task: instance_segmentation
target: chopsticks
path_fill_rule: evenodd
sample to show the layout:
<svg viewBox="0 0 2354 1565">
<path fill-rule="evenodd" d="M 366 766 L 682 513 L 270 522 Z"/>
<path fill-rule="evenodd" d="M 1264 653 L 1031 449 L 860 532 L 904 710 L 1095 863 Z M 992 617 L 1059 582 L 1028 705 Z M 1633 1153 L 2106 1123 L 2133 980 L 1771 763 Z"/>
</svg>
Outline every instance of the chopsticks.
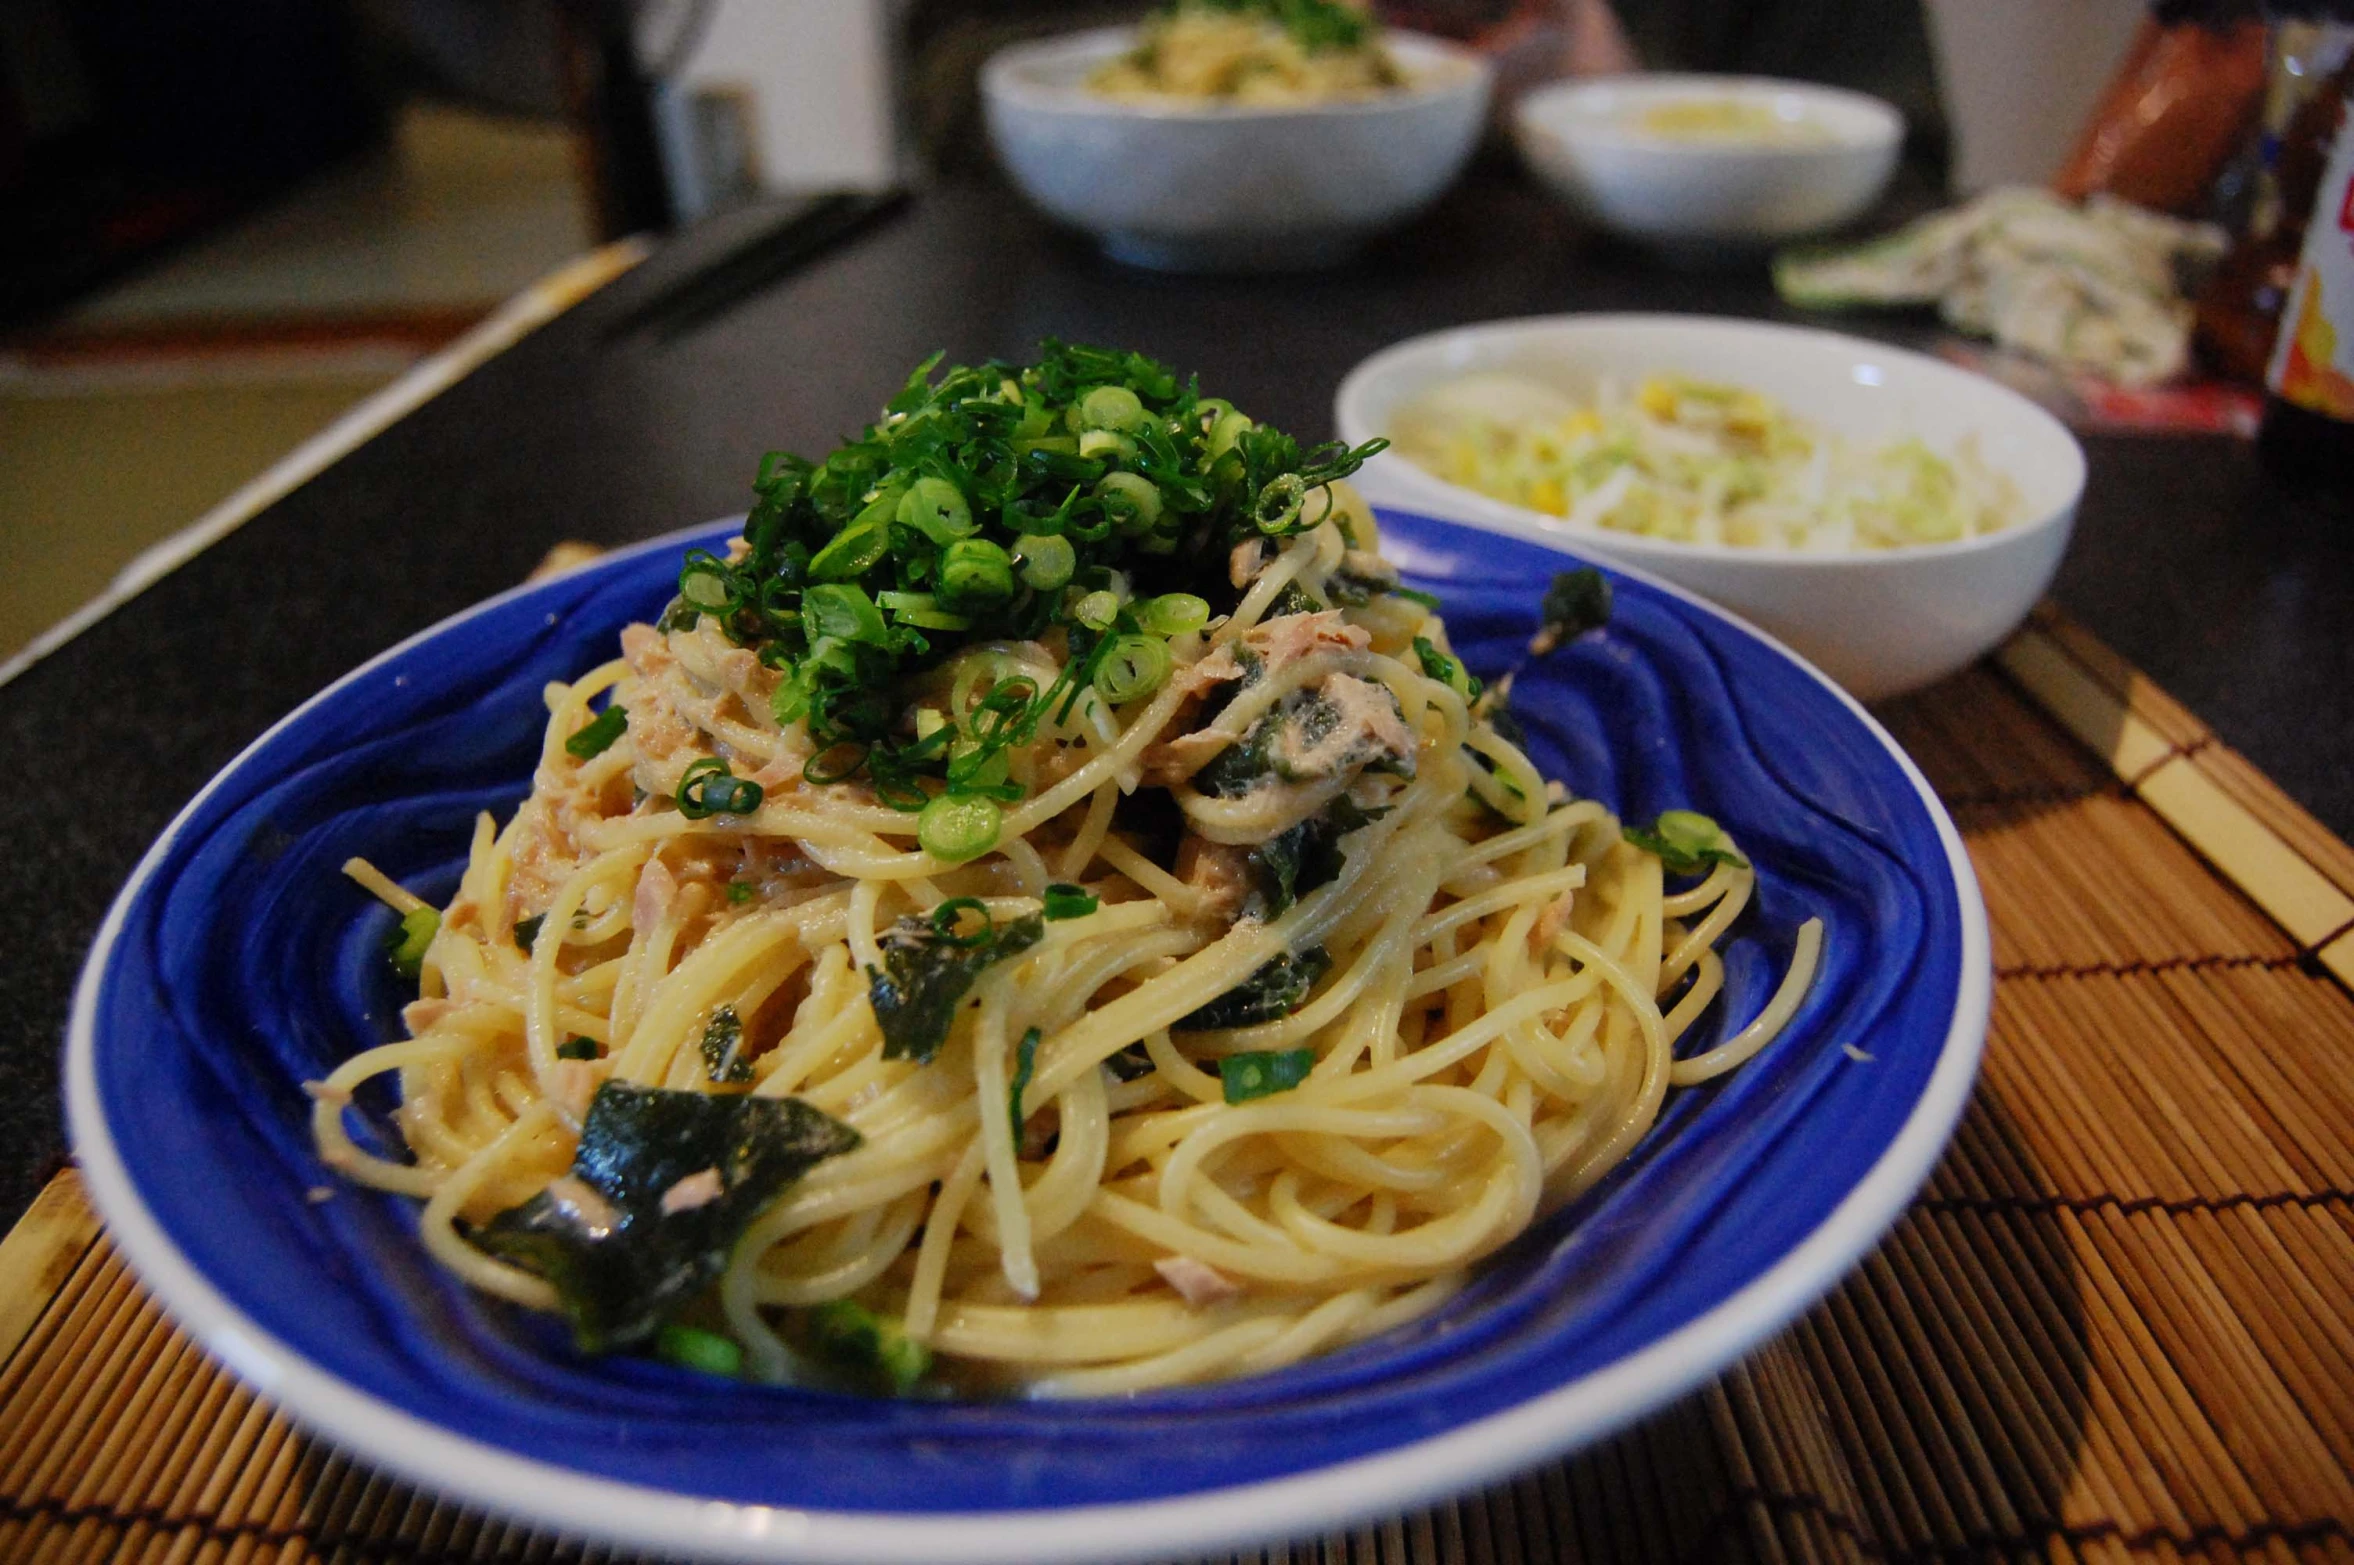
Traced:
<svg viewBox="0 0 2354 1565">
<path fill-rule="evenodd" d="M 683 336 L 786 278 L 819 256 L 897 212 L 907 202 L 906 192 L 895 189 L 881 192 L 833 192 L 805 199 L 710 260 L 636 304 L 604 329 L 606 342 L 644 333 L 664 342 Z"/>
</svg>

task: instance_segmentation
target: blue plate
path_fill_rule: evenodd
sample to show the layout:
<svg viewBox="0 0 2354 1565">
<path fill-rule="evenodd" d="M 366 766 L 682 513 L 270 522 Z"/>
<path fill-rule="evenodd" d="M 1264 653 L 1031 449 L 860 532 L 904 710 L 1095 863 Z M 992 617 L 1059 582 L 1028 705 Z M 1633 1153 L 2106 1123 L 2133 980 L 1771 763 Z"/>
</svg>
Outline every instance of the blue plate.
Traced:
<svg viewBox="0 0 2354 1565">
<path fill-rule="evenodd" d="M 1761 867 L 1759 896 L 1726 948 L 1727 995 L 1692 1050 L 1763 1004 L 1806 917 L 1826 923 L 1825 965 L 1795 1022 L 1769 1050 L 1715 1085 L 1681 1092 L 1620 1171 L 1487 1265 L 1466 1293 L 1429 1319 L 1337 1354 L 1244 1382 L 1081 1403 L 894 1403 L 717 1381 L 646 1361 L 576 1359 L 546 1321 L 468 1292 L 425 1258 L 411 1200 L 343 1185 L 313 1155 L 301 1083 L 398 1030 L 398 995 L 380 957 L 388 916 L 337 870 L 354 853 L 436 897 L 452 888 L 476 811 L 510 812 L 527 789 L 544 721 L 541 688 L 611 657 L 621 626 L 659 613 L 684 549 L 732 531 L 717 525 L 642 546 L 463 613 L 361 668 L 278 724 L 205 789 L 150 851 L 111 910 L 80 982 L 68 1045 L 68 1100 L 77 1154 L 114 1236 L 169 1311 L 237 1374 L 326 1437 L 428 1486 L 544 1523 L 637 1546 L 749 1559 L 1038 1560 L 1189 1553 L 1323 1528 L 1474 1485 L 1608 1432 L 1705 1379 L 1823 1293 L 1887 1227 L 1927 1174 L 1965 1100 L 1983 1040 L 1991 984 L 1983 907 L 1956 832 L 1917 771 L 1861 708 L 1775 643 L 1675 589 L 1619 572 L 1612 625 L 1529 667 L 1514 690 L 1540 768 L 1633 818 L 1691 806 L 1725 821 Z M 1385 517 L 1387 548 L 1415 584 L 1440 593 L 1458 649 L 1483 674 L 1515 662 L 1561 552 L 1414 516 Z"/>
</svg>

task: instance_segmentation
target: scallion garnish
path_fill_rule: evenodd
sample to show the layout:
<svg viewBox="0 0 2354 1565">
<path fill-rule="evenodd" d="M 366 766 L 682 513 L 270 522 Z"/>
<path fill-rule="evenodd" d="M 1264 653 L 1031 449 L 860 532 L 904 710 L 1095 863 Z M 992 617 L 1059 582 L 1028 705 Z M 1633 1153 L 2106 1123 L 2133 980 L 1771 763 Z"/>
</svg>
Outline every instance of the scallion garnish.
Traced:
<svg viewBox="0 0 2354 1565">
<path fill-rule="evenodd" d="M 1621 833 L 1630 844 L 1659 858 L 1664 868 L 1676 874 L 1698 874 L 1719 863 L 1738 868 L 1747 867 L 1747 861 L 1734 852 L 1720 827 L 1711 817 L 1689 810 L 1671 810 L 1663 812 L 1650 828 L 1625 826 Z"/>
<path fill-rule="evenodd" d="M 1098 897 L 1079 886 L 1058 882 L 1047 885 L 1043 898 L 1043 915 L 1049 921 L 1059 921 L 1084 917 L 1096 911 L 1099 905 Z"/>
<path fill-rule="evenodd" d="M 1029 1027 L 1016 1048 L 1016 1064 L 1009 1091 L 1009 1110 L 1013 1143 L 1018 1151 L 1023 1139 L 1025 1121 L 1023 1099 L 1034 1073 L 1037 1049 L 1043 1035 L 1038 1027 Z"/>
<path fill-rule="evenodd" d="M 722 814 L 748 815 L 760 808 L 765 792 L 759 783 L 734 777 L 725 760 L 715 757 L 703 757 L 690 764 L 682 775 L 673 798 L 681 814 L 695 821 Z"/>
<path fill-rule="evenodd" d="M 679 1367 L 710 1375 L 733 1378 L 742 1374 L 743 1354 L 740 1345 L 731 1338 L 704 1329 L 674 1323 L 661 1326 L 655 1337 L 654 1347 L 657 1358 Z"/>
<path fill-rule="evenodd" d="M 439 930 L 440 914 L 431 907 L 420 907 L 403 914 L 388 945 L 388 957 L 395 970 L 403 977 L 412 981 L 420 977 L 422 960 Z"/>
<path fill-rule="evenodd" d="M 1221 1057 L 1219 1064 L 1224 1100 L 1231 1105 L 1294 1089 L 1308 1078 L 1315 1061 L 1315 1050 L 1304 1048 L 1285 1051 L 1249 1051 Z"/>
<path fill-rule="evenodd" d="M 627 715 L 622 707 L 616 704 L 609 706 L 565 740 L 565 749 L 572 757 L 582 760 L 592 759 L 611 746 L 627 728 Z"/>
<path fill-rule="evenodd" d="M 961 863 L 987 852 L 997 844 L 1002 824 L 1002 813 L 996 801 L 987 797 L 942 794 L 923 807 L 917 822 L 917 839 L 924 851 L 949 863 Z"/>
</svg>

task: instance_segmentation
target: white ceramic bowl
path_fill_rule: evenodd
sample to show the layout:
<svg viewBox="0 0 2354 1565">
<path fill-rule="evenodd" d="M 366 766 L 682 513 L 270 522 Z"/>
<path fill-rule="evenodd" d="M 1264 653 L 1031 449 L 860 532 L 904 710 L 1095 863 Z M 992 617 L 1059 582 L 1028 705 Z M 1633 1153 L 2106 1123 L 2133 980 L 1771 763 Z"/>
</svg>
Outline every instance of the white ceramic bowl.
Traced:
<svg viewBox="0 0 2354 1565">
<path fill-rule="evenodd" d="M 1603 375 L 1625 388 L 1648 373 L 1672 372 L 1754 388 L 1822 427 L 1865 442 L 1915 435 L 1943 454 L 1973 435 L 1982 458 L 2018 486 L 2024 519 L 2002 530 L 1959 542 L 1889 549 L 1804 553 L 1668 541 L 1566 521 L 1454 486 L 1389 451 L 1370 461 L 1356 482 L 1372 501 L 1510 534 L 1561 539 L 1584 552 L 1643 569 L 1723 604 L 1784 641 L 1861 699 L 1886 697 L 1930 683 L 1991 649 L 2020 622 L 2048 587 L 2068 543 L 2086 472 L 2082 448 L 2059 421 L 2018 394 L 1981 376 L 1915 353 L 1820 330 L 1688 316 L 1594 315 L 1498 322 L 1423 335 L 1377 353 L 1350 372 L 1335 398 L 1338 433 L 1352 445 L 1389 432 L 1399 411 L 1442 383 L 1478 371 L 1510 371 L 1583 398 Z"/>
<path fill-rule="evenodd" d="M 1556 84 L 1531 91 L 1514 107 L 1514 131 L 1523 156 L 1537 176 L 1594 222 L 1630 237 L 1677 249 L 1754 247 L 1832 228 L 1867 209 L 1885 187 L 1898 160 L 1904 129 L 1901 113 L 1880 99 L 1841 89 L 1763 78 L 1669 74 Z M 1682 139 L 1642 128 L 1642 116 L 1664 104 L 1719 100 L 1753 108 L 1821 138 L 1803 142 Z"/>
<path fill-rule="evenodd" d="M 1135 264 L 1178 270 L 1245 270 L 1328 264 L 1427 205 L 1454 179 L 1474 148 L 1484 122 L 1491 72 L 1483 59 L 1439 40 L 1391 31 L 1383 39 L 1409 84 L 1377 97 L 1303 106 L 1143 103 L 1099 96 L 1084 85 L 1089 74 L 1133 45 L 1134 30 L 1117 27 L 1010 47 L 991 57 L 981 77 L 986 119 L 999 157 L 1021 189 L 1050 216 L 1095 235 L 1110 254 Z"/>
</svg>

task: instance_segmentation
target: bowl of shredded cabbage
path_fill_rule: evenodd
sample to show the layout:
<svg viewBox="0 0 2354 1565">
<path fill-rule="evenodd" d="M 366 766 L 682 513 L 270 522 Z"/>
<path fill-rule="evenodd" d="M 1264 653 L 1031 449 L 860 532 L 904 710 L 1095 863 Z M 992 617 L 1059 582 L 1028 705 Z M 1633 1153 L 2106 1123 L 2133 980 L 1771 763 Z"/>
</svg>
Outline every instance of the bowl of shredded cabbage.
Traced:
<svg viewBox="0 0 2354 1565">
<path fill-rule="evenodd" d="M 1361 480 L 1379 501 L 1514 534 L 1575 539 L 1578 547 L 1658 575 L 1749 617 L 1867 700 L 1920 687 L 1968 663 L 2013 630 L 2048 586 L 2067 545 L 2086 468 L 2076 440 L 2050 415 L 1992 380 L 1914 353 L 1839 334 L 1759 323 L 1670 316 L 1582 316 L 1493 323 L 1419 336 L 1367 359 L 1342 383 L 1335 412 L 1343 439 L 1391 441 Z"/>
<path fill-rule="evenodd" d="M 1249 271 L 1317 266 L 1344 259 L 1374 233 L 1407 219 L 1439 195 L 1467 162 L 1484 123 L 1491 71 L 1482 58 L 1441 40 L 1377 27 L 1356 10 L 1323 0 L 1172 0 L 1135 27 L 1108 28 L 1011 46 L 992 57 L 981 76 L 984 110 L 995 152 L 1017 187 L 1048 216 L 1091 235 L 1114 257 L 1140 266 L 1180 271 Z"/>
</svg>

